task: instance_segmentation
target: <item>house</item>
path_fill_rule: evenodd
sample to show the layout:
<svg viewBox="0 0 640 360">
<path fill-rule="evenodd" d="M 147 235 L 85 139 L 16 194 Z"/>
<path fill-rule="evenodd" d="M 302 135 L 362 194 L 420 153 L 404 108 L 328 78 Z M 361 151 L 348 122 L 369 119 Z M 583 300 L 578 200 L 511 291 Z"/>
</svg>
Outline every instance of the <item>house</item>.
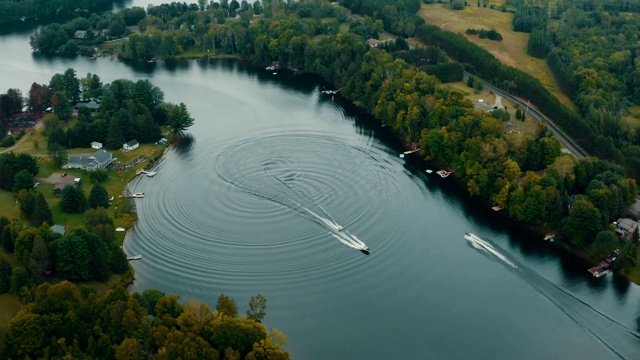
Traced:
<svg viewBox="0 0 640 360">
<path fill-rule="evenodd" d="M 519 134 L 520 132 L 518 128 L 513 124 L 511 122 L 507 122 L 506 124 L 505 122 L 505 131 L 507 135 L 515 134 Z"/>
<path fill-rule="evenodd" d="M 76 32 L 75 30 L 74 37 L 76 39 L 86 39 L 87 35 L 87 31 L 81 30 L 77 30 Z"/>
<path fill-rule="evenodd" d="M 101 149 L 103 145 L 101 144 L 103 143 L 97 142 L 93 141 L 95 142 L 91 142 L 91 147 L 95 149 Z"/>
<path fill-rule="evenodd" d="M 106 36 L 110 34 L 110 29 L 103 29 L 100 31 L 100 35 L 102 36 Z"/>
<path fill-rule="evenodd" d="M 100 110 L 100 104 L 99 104 L 93 100 L 86 102 L 80 102 L 76 103 L 76 109 L 78 109 L 81 107 L 86 107 L 91 111 L 96 112 Z"/>
<path fill-rule="evenodd" d="M 67 166 L 69 168 L 77 168 L 85 170 L 91 171 L 99 169 L 104 169 L 114 161 L 115 161 L 113 154 L 103 149 L 101 149 L 89 156 L 78 156 L 70 157 Z"/>
<path fill-rule="evenodd" d="M 134 139 L 124 144 L 123 147 L 124 150 L 129 151 L 133 150 L 139 147 L 139 143 L 138 141 Z"/>
<path fill-rule="evenodd" d="M 65 227 L 62 225 L 54 225 L 49 228 L 55 233 L 57 233 L 63 235 L 65 234 Z"/>
<path fill-rule="evenodd" d="M 376 39 L 370 38 L 366 40 L 368 44 L 371 48 L 377 47 L 382 42 Z"/>
<path fill-rule="evenodd" d="M 624 237 L 630 236 L 635 231 L 637 230 L 640 225 L 639 223 L 631 219 L 627 218 L 621 218 L 617 220 L 616 225 L 616 233 L 617 233 Z"/>
</svg>

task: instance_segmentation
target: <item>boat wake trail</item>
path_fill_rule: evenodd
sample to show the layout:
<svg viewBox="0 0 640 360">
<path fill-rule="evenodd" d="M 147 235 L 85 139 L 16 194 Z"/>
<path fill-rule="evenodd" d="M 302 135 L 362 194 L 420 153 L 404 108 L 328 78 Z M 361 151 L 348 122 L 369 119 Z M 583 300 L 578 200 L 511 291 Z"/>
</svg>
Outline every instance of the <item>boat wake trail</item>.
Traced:
<svg viewBox="0 0 640 360">
<path fill-rule="evenodd" d="M 369 249 L 367 245 L 354 235 L 350 233 L 331 217 L 331 215 L 309 197 L 301 193 L 285 181 L 273 174 L 266 167 L 254 175 L 255 182 L 260 184 L 259 188 L 249 184 L 247 179 L 242 179 L 227 175 L 226 169 L 219 167 L 218 172 L 223 180 L 232 185 L 241 189 L 247 193 L 257 197 L 263 199 L 276 203 L 294 211 L 317 224 L 327 229 L 331 235 L 347 246 L 368 253 Z"/>
<path fill-rule="evenodd" d="M 536 291 L 548 300 L 616 356 L 622 359 L 640 359 L 640 335 L 626 326 L 559 287 L 517 261 L 508 258 L 500 247 L 471 233 L 466 233 L 465 238 L 472 247 L 480 251 L 488 257 L 504 265 L 508 270 L 527 281 Z"/>
</svg>

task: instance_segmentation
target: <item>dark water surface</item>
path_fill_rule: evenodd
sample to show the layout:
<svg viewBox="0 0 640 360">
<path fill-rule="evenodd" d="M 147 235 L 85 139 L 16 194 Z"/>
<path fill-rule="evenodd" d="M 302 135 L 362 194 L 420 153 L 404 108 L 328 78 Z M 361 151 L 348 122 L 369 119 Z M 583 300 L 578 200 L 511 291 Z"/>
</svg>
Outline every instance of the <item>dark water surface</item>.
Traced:
<svg viewBox="0 0 640 360">
<path fill-rule="evenodd" d="M 369 118 L 341 101 L 319 93 L 322 84 L 313 78 L 248 68 L 234 61 L 193 61 L 170 64 L 130 65 L 112 59 L 50 58 L 31 54 L 27 43 L 30 29 L 19 30 L 0 36 L 0 88 L 18 87 L 26 94 L 31 82 L 48 82 L 53 74 L 74 66 L 79 75 L 96 72 L 106 83 L 118 78 L 149 79 L 164 90 L 168 101 L 186 103 L 196 122 L 189 132 L 194 141 L 187 147 L 168 150 L 153 178 L 141 177 L 131 184 L 132 191 L 145 192 L 146 197 L 137 201 L 139 221 L 126 237 L 125 250 L 129 255 L 142 254 L 143 259 L 134 263 L 136 273 L 135 292 L 151 288 L 203 300 L 213 307 L 220 292 L 235 298 L 244 313 L 250 296 L 261 292 L 268 300 L 266 326 L 280 328 L 288 337 L 294 359 L 535 359 L 546 358 L 571 359 L 640 358 L 640 343 L 634 330 L 640 307 L 640 288 L 618 277 L 590 278 L 584 263 L 513 227 L 470 199 L 451 183 L 398 156 L 401 147 Z M 464 232 L 473 232 L 488 243 L 493 251 L 464 239 Z M 354 236 L 372 248 L 368 256 L 352 247 Z M 345 228 L 337 232 L 336 223 Z"/>
</svg>

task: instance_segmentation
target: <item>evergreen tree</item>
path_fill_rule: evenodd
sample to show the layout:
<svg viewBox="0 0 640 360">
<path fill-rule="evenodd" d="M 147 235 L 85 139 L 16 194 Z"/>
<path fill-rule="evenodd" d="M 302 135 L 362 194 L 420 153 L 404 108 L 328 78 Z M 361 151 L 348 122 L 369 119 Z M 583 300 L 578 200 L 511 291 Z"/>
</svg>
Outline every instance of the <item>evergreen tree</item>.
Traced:
<svg viewBox="0 0 640 360">
<path fill-rule="evenodd" d="M 89 198 L 89 206 L 92 208 L 104 207 L 105 208 L 109 206 L 108 194 L 104 187 L 100 183 L 96 183 L 91 190 Z"/>
<path fill-rule="evenodd" d="M 109 124 L 109 127 L 107 136 L 106 147 L 110 149 L 117 149 L 121 148 L 125 141 L 118 119 L 114 117 Z"/>
<path fill-rule="evenodd" d="M 179 105 L 172 107 L 169 113 L 170 125 L 177 131 L 184 130 L 193 125 L 194 120 L 189 113 L 184 103 L 180 103 Z"/>
<path fill-rule="evenodd" d="M 83 191 L 79 188 L 75 186 L 71 185 L 66 185 L 62 192 L 62 198 L 60 202 L 62 210 L 66 212 L 73 213 L 81 213 L 85 211 L 88 205 L 86 198 Z"/>
<path fill-rule="evenodd" d="M 18 192 L 17 198 L 21 212 L 24 218 L 28 220 L 32 220 L 36 204 L 35 203 L 36 197 L 33 192 L 28 190 L 23 189 Z"/>
<path fill-rule="evenodd" d="M 32 223 L 35 225 L 39 225 L 46 222 L 49 226 L 53 225 L 53 219 L 51 211 L 47 202 L 44 196 L 41 192 L 37 192 L 35 196 L 35 200 L 34 209 L 32 217 Z"/>
</svg>

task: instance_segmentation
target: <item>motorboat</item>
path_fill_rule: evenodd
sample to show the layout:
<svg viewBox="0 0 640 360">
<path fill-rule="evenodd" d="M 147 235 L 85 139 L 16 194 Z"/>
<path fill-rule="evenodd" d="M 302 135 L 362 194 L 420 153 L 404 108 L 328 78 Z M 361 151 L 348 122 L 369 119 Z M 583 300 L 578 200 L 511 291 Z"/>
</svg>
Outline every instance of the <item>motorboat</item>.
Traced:
<svg viewBox="0 0 640 360">
<path fill-rule="evenodd" d="M 343 230 L 343 227 L 339 225 L 337 227 L 337 231 L 339 231 L 339 232 Z"/>
</svg>

